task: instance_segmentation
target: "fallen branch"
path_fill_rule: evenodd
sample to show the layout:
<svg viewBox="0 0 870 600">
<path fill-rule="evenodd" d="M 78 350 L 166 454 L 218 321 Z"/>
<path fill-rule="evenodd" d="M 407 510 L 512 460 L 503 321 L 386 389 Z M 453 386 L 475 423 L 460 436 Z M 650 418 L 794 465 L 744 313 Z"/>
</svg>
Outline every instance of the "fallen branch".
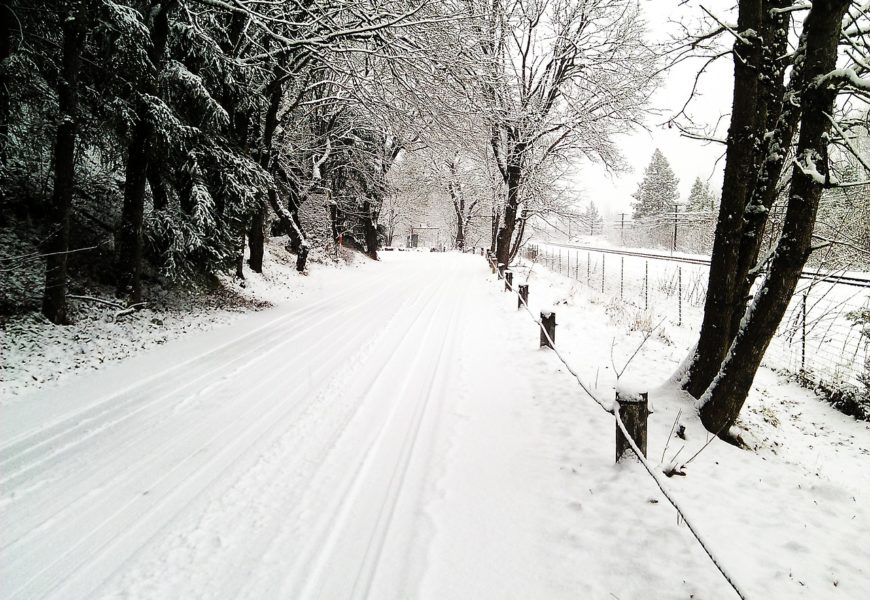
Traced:
<svg viewBox="0 0 870 600">
<path fill-rule="evenodd" d="M 88 302 L 92 302 L 105 305 L 113 308 L 121 310 L 125 308 L 122 304 L 112 301 L 94 297 L 88 296 L 84 296 L 68 294 L 66 299 L 75 300 Z"/>
<path fill-rule="evenodd" d="M 141 303 L 136 303 L 116 312 L 114 315 L 113 319 L 116 320 L 120 317 L 130 314 L 143 308 L 149 303 L 145 302 L 139 302 Z"/>
</svg>

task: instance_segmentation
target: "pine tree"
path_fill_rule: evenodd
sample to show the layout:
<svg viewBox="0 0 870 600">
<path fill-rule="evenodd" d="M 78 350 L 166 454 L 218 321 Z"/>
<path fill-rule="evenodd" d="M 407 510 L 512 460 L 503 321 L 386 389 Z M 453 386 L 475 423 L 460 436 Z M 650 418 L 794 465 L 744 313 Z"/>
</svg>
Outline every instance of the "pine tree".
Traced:
<svg viewBox="0 0 870 600">
<path fill-rule="evenodd" d="M 635 219 L 673 212 L 673 204 L 679 203 L 678 180 L 666 159 L 659 149 L 655 149 L 650 162 L 645 170 L 643 179 L 639 185 L 637 191 L 631 196 L 637 201 L 633 203 L 633 215 Z"/>
<path fill-rule="evenodd" d="M 583 220 L 584 224 L 588 229 L 589 234 L 592 235 L 602 232 L 602 228 L 603 220 L 594 202 L 595 201 L 590 201 L 583 214 Z"/>
<path fill-rule="evenodd" d="M 691 189 L 686 204 L 686 211 L 691 212 L 712 212 L 716 209 L 717 199 L 715 194 L 706 181 L 702 181 L 700 177 L 696 177 Z"/>
</svg>

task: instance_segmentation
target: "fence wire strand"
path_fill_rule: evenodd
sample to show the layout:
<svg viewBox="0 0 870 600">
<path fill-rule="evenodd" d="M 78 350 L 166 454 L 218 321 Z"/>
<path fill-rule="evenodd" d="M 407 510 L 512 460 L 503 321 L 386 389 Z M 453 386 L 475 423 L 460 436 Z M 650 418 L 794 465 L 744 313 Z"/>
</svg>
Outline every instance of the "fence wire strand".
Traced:
<svg viewBox="0 0 870 600">
<path fill-rule="evenodd" d="M 648 474 L 671 505 L 677 512 L 693 536 L 717 569 L 741 600 L 747 600 L 748 596 L 737 583 L 701 536 L 696 527 L 687 517 L 684 510 L 668 490 L 660 475 L 656 473 L 657 469 L 648 461 L 627 430 L 619 414 L 618 406 L 614 402 L 608 403 L 598 397 L 582 379 L 577 372 L 557 349 L 554 341 L 547 331 L 540 318 L 536 317 L 529 307 L 527 301 L 517 292 L 515 284 L 511 283 L 508 288 L 517 298 L 526 311 L 545 337 L 554 353 L 567 370 L 575 379 L 581 388 L 602 410 L 613 415 L 618 427 L 629 444 L 630 448 Z"/>
</svg>

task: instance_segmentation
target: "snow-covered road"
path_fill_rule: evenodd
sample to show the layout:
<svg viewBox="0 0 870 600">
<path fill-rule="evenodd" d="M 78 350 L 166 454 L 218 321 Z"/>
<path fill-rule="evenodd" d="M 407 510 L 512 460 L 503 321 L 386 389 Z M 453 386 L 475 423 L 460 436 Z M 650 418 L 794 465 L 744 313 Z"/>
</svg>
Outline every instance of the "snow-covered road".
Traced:
<svg viewBox="0 0 870 600">
<path fill-rule="evenodd" d="M 416 598 L 424 578 L 431 541 L 438 527 L 428 508 L 444 491 L 441 485 L 458 415 L 455 408 L 468 399 L 496 398 L 510 388 L 493 371 L 504 350 L 482 358 L 490 349 L 478 346 L 496 325 L 480 296 L 486 275 L 482 259 L 416 255 L 395 257 L 377 269 L 348 275 L 341 283 L 311 299 L 242 320 L 231 327 L 165 346 L 161 350 L 4 407 L 0 434 L 1 584 L 4 598 L 176 597 L 275 598 Z"/>
<path fill-rule="evenodd" d="M 637 463 L 613 464 L 614 421 L 583 395 L 551 351 L 539 350 L 537 328 L 491 275 L 479 255 L 386 253 L 381 263 L 311 275 L 297 299 L 208 332 L 193 334 L 103 370 L 70 378 L 63 386 L 9 399 L 0 404 L 0 598 L 138 598 L 351 599 L 393 600 L 730 599 L 736 596 Z M 866 508 L 867 428 L 836 413 L 799 389 L 762 377 L 771 393 L 783 398 L 782 420 L 812 419 L 814 437 L 777 446 L 788 453 L 759 455 L 714 442 L 672 487 L 718 555 L 753 598 L 866 598 L 870 512 Z M 531 306 L 558 305 L 560 346 L 603 395 L 613 393 L 612 355 L 629 357 L 640 335 L 614 323 L 605 306 L 581 299 L 572 282 L 544 274 L 531 278 Z M 668 444 L 688 444 L 687 456 L 704 446 L 706 435 L 688 402 L 666 387 L 651 390 L 650 457 L 664 456 Z M 685 350 L 653 339 L 635 368 L 645 382 L 665 378 Z M 670 439 L 677 412 L 687 427 L 686 441 Z"/>
</svg>

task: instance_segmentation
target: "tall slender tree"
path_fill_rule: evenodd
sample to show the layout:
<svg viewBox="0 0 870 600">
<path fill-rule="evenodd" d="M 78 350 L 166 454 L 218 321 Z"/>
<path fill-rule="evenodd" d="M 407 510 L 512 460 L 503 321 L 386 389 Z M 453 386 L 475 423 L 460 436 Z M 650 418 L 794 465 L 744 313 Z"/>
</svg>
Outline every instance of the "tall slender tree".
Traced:
<svg viewBox="0 0 870 600">
<path fill-rule="evenodd" d="M 42 247 L 46 255 L 45 281 L 42 304 L 42 313 L 55 324 L 65 324 L 69 322 L 66 303 L 67 265 L 75 168 L 75 153 L 79 119 L 78 109 L 79 78 L 83 53 L 95 7 L 95 0 L 69 0 L 62 21 L 62 47 L 60 76 L 58 82 L 58 102 L 59 122 L 57 130 L 54 154 L 54 185 L 50 206 L 50 232 Z"/>
<path fill-rule="evenodd" d="M 636 200 L 633 204 L 633 215 L 635 219 L 659 215 L 673 211 L 673 206 L 679 202 L 678 180 L 664 154 L 656 148 L 635 193 L 631 196 Z"/>
</svg>

